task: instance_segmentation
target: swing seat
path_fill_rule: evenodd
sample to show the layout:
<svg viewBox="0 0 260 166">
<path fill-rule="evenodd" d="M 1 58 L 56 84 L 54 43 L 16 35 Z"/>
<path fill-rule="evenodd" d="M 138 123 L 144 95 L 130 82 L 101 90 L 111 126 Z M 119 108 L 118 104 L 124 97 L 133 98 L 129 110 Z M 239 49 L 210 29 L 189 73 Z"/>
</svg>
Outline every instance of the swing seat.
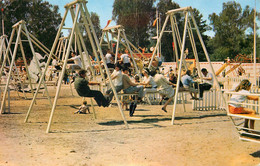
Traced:
<svg viewBox="0 0 260 166">
<path fill-rule="evenodd" d="M 259 135 L 257 136 L 253 134 L 252 134 L 245 133 L 241 134 L 239 138 L 240 140 L 253 142 L 260 143 L 260 139 Z"/>
<path fill-rule="evenodd" d="M 236 114 L 228 113 L 228 116 L 238 117 L 241 118 L 253 120 L 260 120 L 260 115 L 254 114 Z"/>
<path fill-rule="evenodd" d="M 234 103 L 234 102 L 235 101 L 226 100 L 226 107 L 227 115 L 229 116 L 238 132 L 240 141 L 241 140 L 254 142 L 259 143 L 260 143 L 260 130 L 253 129 L 242 126 L 245 123 L 243 119 L 254 120 L 258 122 L 260 121 L 260 115 L 258 114 L 234 114 L 229 112 L 229 104 Z M 249 94 L 245 93 L 243 93 L 227 91 L 225 93 L 227 99 L 230 99 L 228 98 L 232 96 L 230 95 L 238 94 L 247 96 Z M 254 109 L 258 108 L 258 102 L 256 103 L 239 103 L 235 102 L 237 104 L 242 104 L 249 107 L 254 107 Z M 258 96 L 259 98 L 259 94 L 254 94 L 252 93 L 249 95 L 254 96 Z"/>
<path fill-rule="evenodd" d="M 240 126 L 241 123 L 234 126 L 237 128 L 237 129 L 240 136 L 239 135 L 239 139 L 245 141 L 249 141 L 253 142 L 260 143 L 260 131 L 256 131 L 255 129 L 251 129 L 245 128 Z M 259 121 L 260 119 L 260 115 L 250 114 L 233 114 L 229 113 L 228 116 L 240 118 L 246 119 L 255 120 Z M 244 132 L 245 131 L 247 132 Z"/>
</svg>

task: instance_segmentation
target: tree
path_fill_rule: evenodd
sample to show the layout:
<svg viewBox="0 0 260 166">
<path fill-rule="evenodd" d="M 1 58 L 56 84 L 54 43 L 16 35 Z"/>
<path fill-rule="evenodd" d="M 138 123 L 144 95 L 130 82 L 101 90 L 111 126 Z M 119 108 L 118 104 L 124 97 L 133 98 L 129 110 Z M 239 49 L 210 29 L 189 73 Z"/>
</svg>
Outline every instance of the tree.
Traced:
<svg viewBox="0 0 260 166">
<path fill-rule="evenodd" d="M 146 46 L 149 44 L 148 40 L 149 36 L 148 31 L 148 26 L 150 22 L 153 12 L 153 4 L 156 0 L 131 0 L 133 1 L 125 0 L 115 0 L 113 6 L 113 20 L 115 20 L 118 25 L 123 25 L 126 31 L 127 37 L 134 45 L 139 46 Z"/>
<path fill-rule="evenodd" d="M 162 55 L 165 57 L 165 61 L 175 61 L 175 53 L 173 50 L 172 44 L 173 40 L 172 33 L 164 33 L 162 39 L 161 38 Z M 175 3 L 170 0 L 160 0 L 157 6 L 160 16 L 162 25 L 165 21 L 166 17 L 165 13 L 170 10 L 180 8 L 179 4 Z M 193 9 L 193 14 L 199 29 L 199 30 L 206 45 L 209 38 L 208 36 L 204 34 L 209 28 L 207 25 L 205 20 L 202 20 L 202 15 L 197 9 Z M 196 31 L 193 31 L 195 41 L 197 50 L 200 61 L 202 61 L 206 60 L 205 55 L 198 38 Z M 185 16 L 183 14 L 177 13 L 176 14 L 176 20 L 178 24 L 178 30 L 179 28 L 181 39 L 183 36 L 184 24 L 184 20 Z M 194 58 L 194 56 L 192 52 L 192 47 L 190 42 L 190 38 L 188 36 L 188 32 L 185 44 L 186 42 L 185 48 L 188 48 L 189 52 L 188 58 Z M 165 29 L 166 30 L 171 30 L 170 20 L 168 23 Z M 155 29 L 154 27 L 152 33 L 155 34 Z M 177 43 L 175 43 L 175 47 L 180 47 L 176 46 L 178 44 Z M 178 48 L 179 52 L 180 54 L 180 50 Z"/>
<path fill-rule="evenodd" d="M 5 31 L 6 35 L 10 36 L 12 28 L 12 24 L 13 25 L 21 20 L 25 21 L 29 32 L 31 33 L 48 48 L 51 48 L 52 45 L 57 33 L 58 27 L 61 21 L 61 17 L 57 10 L 59 10 L 58 6 L 52 5 L 45 1 L 39 0 L 30 1 L 28 0 L 6 0 L 4 10 L 4 15 L 5 27 Z M 29 46 L 25 45 L 25 52 L 29 52 Z M 36 48 L 35 47 L 35 51 L 42 52 Z M 26 56 L 30 57 L 33 55 L 26 54 Z"/>
<path fill-rule="evenodd" d="M 222 11 L 218 16 L 215 12 L 209 15 L 210 23 L 212 26 L 215 33 L 215 37 L 208 43 L 214 49 L 214 53 L 212 54 L 211 58 L 215 60 L 223 60 L 227 57 L 234 58 L 236 55 L 241 53 L 252 54 L 253 50 L 252 41 L 254 11 L 247 6 L 243 11 L 240 4 L 233 1 L 231 2 L 223 3 L 223 7 Z M 251 32 L 248 34 L 245 32 Z M 251 40 L 251 45 L 249 41 L 249 40 Z"/>
<path fill-rule="evenodd" d="M 175 56 L 173 56 L 173 49 L 172 44 L 173 40 L 172 33 L 164 33 L 162 38 L 161 41 L 161 46 L 162 54 L 164 57 L 166 62 L 167 61 L 173 61 Z M 164 23 L 166 18 L 166 14 L 165 14 L 167 11 L 179 8 L 181 7 L 176 3 L 169 0 L 160 0 L 155 8 L 157 8 L 158 12 L 160 16 L 161 20 L 159 24 L 163 24 Z M 165 29 L 166 30 L 171 30 L 171 26 L 169 22 L 168 23 Z M 178 14 L 177 13 L 176 18 L 179 22 L 180 20 L 181 16 Z M 156 35 L 156 29 L 151 27 L 153 29 L 152 32 L 156 37 L 157 33 Z M 153 19 L 154 21 L 156 16 L 154 12 L 154 19 Z M 183 29 L 182 27 L 181 29 Z M 154 10 L 155 12 L 155 9 Z"/>
<path fill-rule="evenodd" d="M 102 34 L 102 31 L 100 27 L 100 19 L 97 13 L 93 12 L 90 13 L 90 18 L 94 27 L 96 35 L 97 35 L 97 38 L 100 38 Z M 92 48 L 90 41 L 87 35 L 87 33 L 85 29 L 85 27 L 86 26 L 82 25 L 80 26 L 80 30 L 83 36 L 85 44 L 89 53 L 92 55 L 93 55 Z M 81 16 L 80 17 L 80 22 L 82 22 L 83 24 L 83 20 Z"/>
</svg>

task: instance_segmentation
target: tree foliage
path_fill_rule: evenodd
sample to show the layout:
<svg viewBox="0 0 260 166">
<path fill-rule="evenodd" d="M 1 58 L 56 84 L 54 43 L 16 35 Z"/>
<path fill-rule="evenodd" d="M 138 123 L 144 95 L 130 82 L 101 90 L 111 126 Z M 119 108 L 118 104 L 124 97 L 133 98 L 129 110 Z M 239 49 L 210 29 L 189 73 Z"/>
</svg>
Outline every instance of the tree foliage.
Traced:
<svg viewBox="0 0 260 166">
<path fill-rule="evenodd" d="M 45 1 L 39 0 L 33 0 L 35 1 L 27 0 L 6 0 L 5 3 L 3 17 L 4 15 L 5 27 L 5 34 L 9 36 L 10 36 L 12 30 L 11 26 L 23 19 L 26 23 L 27 28 L 30 33 L 31 33 L 48 48 L 50 49 L 56 36 L 57 31 L 59 25 L 61 21 L 61 17 L 57 10 L 59 10 L 58 6 L 54 6 Z M 25 46 L 25 51 L 29 50 L 29 46 Z M 36 49 L 36 51 L 40 51 L 38 50 Z M 33 55 L 29 55 L 27 56 L 31 56 Z"/>
<path fill-rule="evenodd" d="M 173 61 L 175 57 L 173 50 L 172 44 L 173 40 L 172 33 L 164 33 L 162 38 L 161 41 L 161 46 L 162 54 L 164 57 L 166 62 L 167 61 Z M 181 7 L 176 3 L 169 0 L 160 0 L 155 8 L 159 9 L 158 10 L 159 16 L 161 20 L 159 24 L 160 25 L 161 25 L 165 22 L 166 16 L 166 14 L 165 14 L 167 11 L 179 8 Z M 171 30 L 171 26 L 169 21 L 165 29 L 167 30 Z M 181 20 L 181 15 L 177 14 L 176 17 L 177 21 L 180 22 Z M 156 29 L 154 28 L 153 32 L 156 37 Z M 182 29 L 183 25 L 182 24 L 178 24 L 182 27 L 179 28 Z M 154 16 L 155 17 L 155 14 L 154 12 Z M 154 20 L 156 19 L 154 18 Z"/>
<path fill-rule="evenodd" d="M 173 50 L 172 44 L 173 40 L 172 33 L 164 33 L 162 38 L 161 40 L 162 54 L 165 58 L 166 61 L 176 61 L 175 58 L 175 53 Z M 162 25 L 165 21 L 166 17 L 165 13 L 170 10 L 180 8 L 179 4 L 175 3 L 170 0 L 160 0 L 157 6 L 160 16 Z M 206 23 L 206 21 L 202 19 L 202 15 L 197 9 L 193 9 L 193 14 L 200 32 L 205 43 L 209 40 L 208 36 L 204 34 L 209 28 Z M 184 27 L 185 15 L 180 13 L 175 14 L 178 27 L 180 34 L 181 40 L 183 37 Z M 193 31 L 195 43 L 196 43 L 196 46 L 200 60 L 201 61 L 206 60 L 205 55 L 198 38 L 196 31 Z M 186 43 L 185 48 L 188 48 L 189 52 L 189 54 L 187 58 L 193 58 L 194 60 L 194 55 L 192 51 L 192 48 L 190 38 L 189 39 L 188 34 L 187 32 Z M 167 25 L 165 29 L 171 31 L 171 27 L 170 22 L 169 20 Z M 175 50 L 178 47 L 178 51 L 180 55 L 180 50 L 176 43 L 174 43 L 175 45 Z M 191 26 L 194 27 L 194 25 Z M 155 33 L 154 30 L 153 33 Z"/>
<path fill-rule="evenodd" d="M 90 18 L 94 27 L 96 35 L 97 35 L 97 38 L 100 38 L 102 34 L 102 31 L 100 25 L 100 19 L 97 13 L 93 12 L 90 13 Z M 88 36 L 84 25 L 81 25 L 80 28 L 81 32 L 83 35 L 84 41 L 86 45 L 87 49 L 91 55 L 93 55 L 92 51 L 92 47 Z M 80 22 L 83 22 L 82 18 L 80 16 Z"/>
<path fill-rule="evenodd" d="M 115 0 L 113 6 L 113 20 L 115 20 L 118 25 L 123 25 L 127 33 L 127 37 L 134 45 L 139 46 L 145 46 L 149 44 L 148 40 L 149 36 L 148 31 L 148 25 L 150 22 L 153 12 L 153 4 L 155 0 L 131 0 L 133 1 L 125 0 Z"/>
<path fill-rule="evenodd" d="M 252 38 L 253 28 L 254 10 L 249 8 L 247 5 L 244 10 L 242 8 L 240 4 L 233 1 L 231 2 L 223 3 L 223 7 L 222 11 L 218 16 L 215 12 L 209 15 L 210 23 L 212 25 L 215 35 L 209 43 L 210 46 L 214 49 L 214 53 L 212 54 L 211 58 L 215 60 L 222 60 L 227 57 L 234 58 L 238 54 L 252 54 L 253 50 L 253 42 Z"/>
</svg>

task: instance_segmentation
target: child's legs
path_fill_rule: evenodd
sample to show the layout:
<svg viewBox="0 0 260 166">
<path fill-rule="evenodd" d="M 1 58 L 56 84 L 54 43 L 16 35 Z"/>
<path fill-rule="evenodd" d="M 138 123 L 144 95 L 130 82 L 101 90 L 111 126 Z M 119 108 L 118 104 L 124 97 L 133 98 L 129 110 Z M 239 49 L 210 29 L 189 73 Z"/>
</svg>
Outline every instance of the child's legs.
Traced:
<svg viewBox="0 0 260 166">
<path fill-rule="evenodd" d="M 173 97 L 170 97 L 165 103 L 163 107 L 164 108 L 166 109 L 167 105 L 173 100 Z"/>
<path fill-rule="evenodd" d="M 251 120 L 249 121 L 250 129 L 254 129 L 255 120 Z"/>
</svg>

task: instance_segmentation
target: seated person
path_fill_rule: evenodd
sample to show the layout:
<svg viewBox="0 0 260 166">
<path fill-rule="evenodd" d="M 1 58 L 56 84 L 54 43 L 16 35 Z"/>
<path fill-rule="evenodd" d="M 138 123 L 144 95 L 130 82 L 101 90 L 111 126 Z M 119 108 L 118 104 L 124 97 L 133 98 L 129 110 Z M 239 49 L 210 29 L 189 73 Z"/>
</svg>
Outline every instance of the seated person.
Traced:
<svg viewBox="0 0 260 166">
<path fill-rule="evenodd" d="M 163 111 L 166 112 L 167 112 L 166 108 L 168 104 L 172 101 L 175 94 L 175 92 L 173 88 L 171 87 L 171 83 L 161 74 L 156 74 L 155 70 L 150 73 L 152 74 L 150 75 L 154 77 L 154 80 L 157 85 L 157 86 L 159 93 L 162 97 L 162 98 L 167 97 L 168 97 L 168 99 L 162 108 Z"/>
<path fill-rule="evenodd" d="M 122 79 L 123 76 L 121 70 L 121 66 L 118 62 L 115 66 L 115 69 L 111 75 L 111 78 L 113 81 L 116 92 L 120 92 L 123 88 L 123 84 Z M 106 91 L 106 95 L 109 95 L 109 100 L 110 102 L 113 98 L 114 94 L 112 88 L 111 88 Z"/>
<path fill-rule="evenodd" d="M 117 60 L 121 63 L 122 63 L 124 68 L 128 68 L 131 67 L 130 58 L 128 54 L 129 53 L 127 49 L 125 49 L 125 53 L 120 56 L 120 60 Z"/>
<path fill-rule="evenodd" d="M 162 64 L 162 58 L 161 57 L 157 55 L 156 57 L 158 61 L 158 66 L 159 68 Z"/>
<path fill-rule="evenodd" d="M 197 99 L 197 93 L 195 89 L 196 88 L 191 87 L 193 86 L 191 85 L 195 83 L 192 78 L 191 75 L 191 71 L 189 70 L 187 70 L 185 75 L 183 77 L 182 75 L 181 81 L 182 79 L 183 87 L 186 89 L 188 89 L 192 98 L 190 99 Z"/>
<path fill-rule="evenodd" d="M 112 55 L 112 53 L 108 48 L 107 53 L 105 56 L 105 60 L 108 68 L 115 68 L 114 61 L 114 55 Z"/>
<path fill-rule="evenodd" d="M 128 75 L 129 73 L 128 74 L 128 70 L 127 68 L 123 68 L 123 75 L 122 79 L 123 83 L 123 89 L 124 93 L 131 93 L 138 92 L 137 97 L 138 95 L 138 102 L 141 102 L 144 95 L 143 89 L 144 89 L 142 85 L 138 85 L 138 83 L 133 83 L 130 79 Z M 130 116 L 133 116 L 134 112 L 136 108 L 136 103 L 132 102 L 130 105 Z M 127 105 L 126 106 L 127 108 Z"/>
<path fill-rule="evenodd" d="M 139 70 L 142 71 L 144 66 L 142 59 L 138 58 L 140 59 L 135 58 L 136 64 Z"/>
<path fill-rule="evenodd" d="M 128 70 L 127 68 L 123 68 L 123 75 L 122 79 L 123 83 L 123 89 L 124 93 L 131 93 L 138 92 L 138 100 L 141 101 L 144 95 L 143 88 L 144 90 L 143 86 L 136 83 L 133 83 L 130 79 L 128 75 Z"/>
<path fill-rule="evenodd" d="M 157 85 L 154 80 L 152 76 L 151 76 L 148 68 L 147 68 L 143 70 L 142 73 L 144 76 L 143 82 L 140 83 L 140 85 L 144 85 L 145 89 L 144 90 L 144 94 L 146 94 L 148 92 L 156 92 L 157 90 Z"/>
<path fill-rule="evenodd" d="M 255 110 L 248 108 L 242 107 L 242 105 L 240 104 L 236 104 L 236 103 L 241 103 L 245 101 L 246 99 L 250 100 L 254 100 L 256 101 L 258 100 L 258 96 L 250 96 L 250 92 L 249 91 L 251 87 L 251 82 L 250 84 L 249 80 L 245 79 L 246 80 L 242 80 L 239 85 L 235 88 L 235 92 L 248 93 L 248 95 L 232 95 L 232 98 L 231 96 L 230 101 L 237 102 L 235 103 L 230 103 L 229 106 L 229 112 L 233 114 L 254 114 L 256 113 Z M 244 126 L 246 128 L 254 129 L 254 125 L 255 121 L 254 120 L 250 120 L 250 126 L 248 126 L 249 120 L 247 119 L 245 119 Z"/>
<path fill-rule="evenodd" d="M 89 114 L 90 112 L 88 104 L 87 106 L 87 101 L 82 102 L 84 103 L 79 107 L 79 111 L 78 109 L 74 114 L 86 114 L 87 110 Z"/>
<path fill-rule="evenodd" d="M 169 81 L 171 84 L 173 88 L 175 88 L 177 84 L 177 79 L 178 79 L 176 75 L 175 77 L 175 75 L 172 71 L 169 75 Z M 182 81 L 180 81 L 180 87 L 179 88 L 180 90 L 184 90 Z"/>
<path fill-rule="evenodd" d="M 82 68 L 82 64 L 81 59 L 79 55 L 77 57 L 76 52 L 71 52 L 71 56 L 72 56 L 69 60 L 68 58 L 68 62 L 69 62 L 73 61 L 74 63 L 74 64 L 70 66 L 70 67 L 72 71 L 72 72 L 76 69 L 81 69 Z"/>
<path fill-rule="evenodd" d="M 203 97 L 203 93 L 205 90 L 209 90 L 213 85 L 213 77 L 212 73 L 208 73 L 207 69 L 206 68 L 202 68 L 201 70 L 203 78 L 203 82 L 205 83 L 199 84 L 199 98 L 201 101 Z"/>
<path fill-rule="evenodd" d="M 79 96 L 86 97 L 93 97 L 100 108 L 100 106 L 107 107 L 109 106 L 109 102 L 103 95 L 100 91 L 95 90 L 91 90 L 89 86 L 90 85 L 96 85 L 97 83 L 87 81 L 85 78 L 86 76 L 86 70 L 82 69 L 78 72 L 79 76 L 75 79 L 74 86 Z"/>
<path fill-rule="evenodd" d="M 159 63 L 159 59 L 158 61 L 157 57 L 154 57 L 153 61 L 152 62 L 152 66 L 155 68 L 157 68 Z"/>
</svg>

